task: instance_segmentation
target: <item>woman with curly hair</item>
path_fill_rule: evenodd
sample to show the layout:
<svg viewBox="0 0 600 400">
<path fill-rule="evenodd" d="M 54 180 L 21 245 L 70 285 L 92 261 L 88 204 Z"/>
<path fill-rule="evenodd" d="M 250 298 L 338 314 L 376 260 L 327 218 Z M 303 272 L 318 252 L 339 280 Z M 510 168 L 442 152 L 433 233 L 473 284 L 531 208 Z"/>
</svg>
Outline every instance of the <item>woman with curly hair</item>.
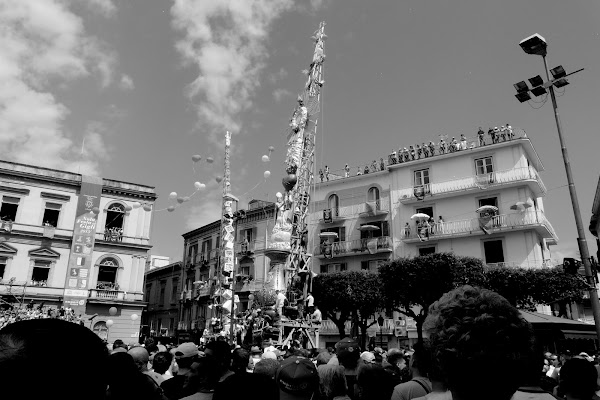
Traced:
<svg viewBox="0 0 600 400">
<path fill-rule="evenodd" d="M 445 382 L 454 400 L 473 400 L 477 399 L 500 400 L 509 400 L 518 388 L 526 360 L 534 344 L 533 334 L 530 324 L 523 319 L 518 311 L 505 298 L 494 292 L 465 285 L 447 293 L 431 306 L 423 329 L 429 336 L 434 362 L 438 364 Z M 503 366 L 501 375 L 490 367 L 490 359 Z"/>
</svg>

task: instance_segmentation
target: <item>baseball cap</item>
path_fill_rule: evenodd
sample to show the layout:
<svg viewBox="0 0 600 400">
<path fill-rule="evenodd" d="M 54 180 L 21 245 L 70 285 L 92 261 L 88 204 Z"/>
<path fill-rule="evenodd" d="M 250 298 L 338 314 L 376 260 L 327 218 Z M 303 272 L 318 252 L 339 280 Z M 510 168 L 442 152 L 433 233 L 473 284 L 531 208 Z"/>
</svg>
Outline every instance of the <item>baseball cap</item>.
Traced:
<svg viewBox="0 0 600 400">
<path fill-rule="evenodd" d="M 366 362 L 369 363 L 374 363 L 375 361 L 375 356 L 372 352 L 366 351 L 362 353 L 361 352 L 360 358 Z"/>
<path fill-rule="evenodd" d="M 251 349 L 251 354 L 255 355 L 256 354 L 260 354 L 262 353 L 262 349 L 261 351 L 260 347 L 256 346 L 252 346 Z"/>
<path fill-rule="evenodd" d="M 314 364 L 309 360 L 304 357 L 293 356 L 283 361 L 276 374 L 276 381 L 279 386 L 280 400 L 307 400 L 311 398 L 314 393 L 318 388 L 319 382 L 319 378 L 317 370 Z"/>
<path fill-rule="evenodd" d="M 178 358 L 185 358 L 199 355 L 199 352 L 196 345 L 194 343 L 190 342 L 186 342 L 178 346 L 175 350 L 175 357 Z"/>
<path fill-rule="evenodd" d="M 336 343 L 335 347 L 337 352 L 341 351 L 342 350 L 346 350 L 350 352 L 357 351 L 359 351 L 359 347 L 357 342 L 353 339 L 349 338 L 344 338 Z"/>
</svg>

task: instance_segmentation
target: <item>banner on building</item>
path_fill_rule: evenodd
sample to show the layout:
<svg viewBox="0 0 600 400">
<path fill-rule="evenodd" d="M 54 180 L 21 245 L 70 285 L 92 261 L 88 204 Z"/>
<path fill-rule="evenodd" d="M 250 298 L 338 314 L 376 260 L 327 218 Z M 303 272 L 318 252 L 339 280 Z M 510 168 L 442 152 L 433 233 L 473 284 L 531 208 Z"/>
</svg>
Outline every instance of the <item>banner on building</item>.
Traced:
<svg viewBox="0 0 600 400">
<path fill-rule="evenodd" d="M 102 178 L 82 175 L 82 181 L 78 201 L 75 221 L 73 231 L 73 238 L 68 263 L 67 274 L 63 299 L 64 308 L 72 308 L 76 316 L 85 314 L 88 291 L 88 284 L 90 279 L 96 228 L 102 192 Z"/>
</svg>

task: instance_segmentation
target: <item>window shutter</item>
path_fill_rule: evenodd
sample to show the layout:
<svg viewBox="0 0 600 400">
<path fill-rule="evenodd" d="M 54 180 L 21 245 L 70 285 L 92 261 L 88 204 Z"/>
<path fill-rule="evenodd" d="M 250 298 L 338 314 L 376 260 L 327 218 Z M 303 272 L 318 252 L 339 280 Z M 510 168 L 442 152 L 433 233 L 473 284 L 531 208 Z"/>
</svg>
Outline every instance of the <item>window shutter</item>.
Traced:
<svg viewBox="0 0 600 400">
<path fill-rule="evenodd" d="M 251 262 L 247 265 L 249 265 L 249 275 L 254 278 L 256 278 L 255 275 L 255 266 L 254 262 Z"/>
<path fill-rule="evenodd" d="M 257 227 L 254 227 L 252 228 L 251 241 L 256 241 L 257 239 Z"/>
<path fill-rule="evenodd" d="M 346 232 L 346 228 L 344 227 L 340 227 L 339 237 L 339 241 L 345 241 Z"/>
<path fill-rule="evenodd" d="M 382 224 L 382 236 L 389 236 L 389 226 L 388 221 L 383 221 Z"/>
</svg>

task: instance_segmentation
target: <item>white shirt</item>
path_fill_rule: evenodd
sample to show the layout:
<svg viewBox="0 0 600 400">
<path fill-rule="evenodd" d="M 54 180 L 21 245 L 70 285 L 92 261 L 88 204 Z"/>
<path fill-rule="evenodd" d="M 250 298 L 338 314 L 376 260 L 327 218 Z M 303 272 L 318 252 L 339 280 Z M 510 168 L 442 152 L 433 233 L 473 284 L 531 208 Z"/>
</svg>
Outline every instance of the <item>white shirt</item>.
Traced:
<svg viewBox="0 0 600 400">
<path fill-rule="evenodd" d="M 282 292 L 278 293 L 276 299 L 277 297 L 277 307 L 279 308 L 284 306 L 284 303 L 286 299 L 286 297 Z"/>
<path fill-rule="evenodd" d="M 322 322 L 322 315 L 321 311 L 317 309 L 317 310 L 314 311 L 312 315 L 312 321 L 315 322 Z"/>
<path fill-rule="evenodd" d="M 307 306 L 310 307 L 314 306 L 314 297 L 312 295 L 308 295 L 306 300 L 307 302 Z"/>
</svg>

